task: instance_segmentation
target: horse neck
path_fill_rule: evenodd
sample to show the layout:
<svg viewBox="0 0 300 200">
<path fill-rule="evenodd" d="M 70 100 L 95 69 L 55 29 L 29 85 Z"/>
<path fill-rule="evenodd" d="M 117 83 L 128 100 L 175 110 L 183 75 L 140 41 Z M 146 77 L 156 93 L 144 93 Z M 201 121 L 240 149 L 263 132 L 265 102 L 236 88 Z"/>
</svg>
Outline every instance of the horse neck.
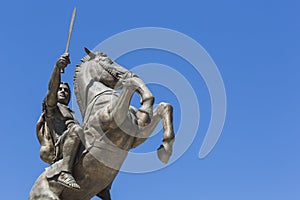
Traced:
<svg viewBox="0 0 300 200">
<path fill-rule="evenodd" d="M 77 66 L 74 78 L 74 89 L 76 96 L 78 105 L 80 109 L 83 118 L 87 107 L 90 102 L 98 95 L 103 92 L 111 89 L 100 82 L 101 76 L 104 72 L 105 73 L 104 69 L 95 62 L 92 60 L 81 64 Z"/>
</svg>

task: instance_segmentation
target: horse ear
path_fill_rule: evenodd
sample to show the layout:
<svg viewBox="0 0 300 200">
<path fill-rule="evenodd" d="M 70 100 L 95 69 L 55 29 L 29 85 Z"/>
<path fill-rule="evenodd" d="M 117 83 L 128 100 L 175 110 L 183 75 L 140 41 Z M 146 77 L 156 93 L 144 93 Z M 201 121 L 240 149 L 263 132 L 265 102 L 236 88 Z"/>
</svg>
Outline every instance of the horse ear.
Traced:
<svg viewBox="0 0 300 200">
<path fill-rule="evenodd" d="M 85 52 L 89 55 L 91 52 L 91 50 L 87 49 L 89 48 L 84 47 Z"/>
<path fill-rule="evenodd" d="M 90 50 L 88 48 L 84 47 L 85 52 L 89 55 L 90 59 L 94 59 L 96 56 L 96 54 Z"/>
</svg>

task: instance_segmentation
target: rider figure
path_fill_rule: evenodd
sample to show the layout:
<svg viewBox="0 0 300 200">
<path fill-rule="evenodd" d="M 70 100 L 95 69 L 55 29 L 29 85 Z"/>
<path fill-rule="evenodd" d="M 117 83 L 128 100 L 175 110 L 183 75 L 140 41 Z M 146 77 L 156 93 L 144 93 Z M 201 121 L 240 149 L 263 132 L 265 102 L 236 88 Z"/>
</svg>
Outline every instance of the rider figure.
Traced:
<svg viewBox="0 0 300 200">
<path fill-rule="evenodd" d="M 37 125 L 37 134 L 41 145 L 41 149 L 40 153 L 42 160 L 50 164 L 62 159 L 62 164 L 57 179 L 58 182 L 68 187 L 76 189 L 80 189 L 80 186 L 76 182 L 72 174 L 72 170 L 76 154 L 77 154 L 80 141 L 79 135 L 82 130 L 72 110 L 68 106 L 70 99 L 70 88 L 68 84 L 61 82 L 61 71 L 70 63 L 69 54 L 65 53 L 57 61 L 53 71 L 49 82 L 48 91 L 43 103 L 43 113 Z"/>
</svg>

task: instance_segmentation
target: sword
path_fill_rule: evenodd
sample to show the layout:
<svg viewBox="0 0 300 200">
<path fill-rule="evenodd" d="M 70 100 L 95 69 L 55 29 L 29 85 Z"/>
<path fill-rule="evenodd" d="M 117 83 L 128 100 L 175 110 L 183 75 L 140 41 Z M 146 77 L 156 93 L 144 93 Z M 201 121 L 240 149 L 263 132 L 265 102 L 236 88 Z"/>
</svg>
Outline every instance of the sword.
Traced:
<svg viewBox="0 0 300 200">
<path fill-rule="evenodd" d="M 65 53 L 68 53 L 70 41 L 72 33 L 74 23 L 76 14 L 76 7 L 75 7 L 72 14 L 72 18 L 70 23 L 68 35 L 68 39 L 66 45 Z M 64 73 L 64 69 L 61 69 L 61 73 Z"/>
</svg>

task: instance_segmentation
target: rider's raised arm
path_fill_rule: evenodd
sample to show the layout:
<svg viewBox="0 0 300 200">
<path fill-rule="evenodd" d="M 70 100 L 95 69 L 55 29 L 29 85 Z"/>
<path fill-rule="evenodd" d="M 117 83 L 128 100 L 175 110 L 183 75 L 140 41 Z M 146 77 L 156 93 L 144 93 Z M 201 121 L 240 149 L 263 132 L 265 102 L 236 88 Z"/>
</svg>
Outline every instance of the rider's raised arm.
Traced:
<svg viewBox="0 0 300 200">
<path fill-rule="evenodd" d="M 47 94 L 46 99 L 46 105 L 50 107 L 52 107 L 56 105 L 57 103 L 57 93 L 58 91 L 61 78 L 60 77 L 60 70 L 58 66 L 56 65 L 55 65 L 50 79 L 49 81 Z"/>
<path fill-rule="evenodd" d="M 48 90 L 46 98 L 46 105 L 50 107 L 52 107 L 56 105 L 57 103 L 57 92 L 58 92 L 61 81 L 61 77 L 60 73 L 61 69 L 63 69 L 70 63 L 69 58 L 69 54 L 65 53 L 59 58 L 54 67 L 48 86 Z"/>
</svg>

